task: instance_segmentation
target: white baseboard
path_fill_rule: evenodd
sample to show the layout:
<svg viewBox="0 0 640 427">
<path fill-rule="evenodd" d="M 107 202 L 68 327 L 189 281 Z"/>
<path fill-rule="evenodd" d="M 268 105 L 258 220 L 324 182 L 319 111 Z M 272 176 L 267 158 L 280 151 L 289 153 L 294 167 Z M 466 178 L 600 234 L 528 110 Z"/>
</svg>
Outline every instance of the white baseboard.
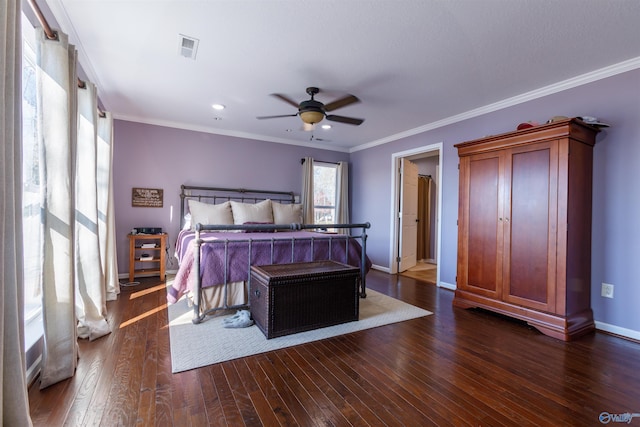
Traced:
<svg viewBox="0 0 640 427">
<path fill-rule="evenodd" d="M 441 281 L 438 283 L 438 287 L 444 288 L 453 291 L 455 291 L 457 288 L 455 284 L 451 284 L 446 282 Z"/>
<path fill-rule="evenodd" d="M 371 268 L 373 269 L 387 273 L 390 273 L 390 269 L 387 267 L 379 266 L 381 265 L 372 264 Z"/>
<path fill-rule="evenodd" d="M 635 340 L 640 342 L 640 331 L 637 331 L 625 328 L 620 327 L 602 322 L 596 320 L 595 322 L 596 329 L 607 332 L 627 338 Z"/>
</svg>

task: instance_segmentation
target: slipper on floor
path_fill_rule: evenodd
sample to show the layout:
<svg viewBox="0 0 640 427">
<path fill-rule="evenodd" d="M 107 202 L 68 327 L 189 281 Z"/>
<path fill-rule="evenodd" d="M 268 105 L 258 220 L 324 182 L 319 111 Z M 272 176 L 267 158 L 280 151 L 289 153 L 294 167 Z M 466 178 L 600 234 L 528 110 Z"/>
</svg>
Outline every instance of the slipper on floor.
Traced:
<svg viewBox="0 0 640 427">
<path fill-rule="evenodd" d="M 252 326 L 254 322 L 250 317 L 250 314 L 248 310 L 242 310 L 235 315 L 229 318 L 223 320 L 223 327 L 228 328 L 243 328 L 247 327 Z"/>
<path fill-rule="evenodd" d="M 232 323 L 236 321 L 240 318 L 248 315 L 249 314 L 248 310 L 238 310 L 235 315 L 223 319 L 223 323 Z"/>
</svg>

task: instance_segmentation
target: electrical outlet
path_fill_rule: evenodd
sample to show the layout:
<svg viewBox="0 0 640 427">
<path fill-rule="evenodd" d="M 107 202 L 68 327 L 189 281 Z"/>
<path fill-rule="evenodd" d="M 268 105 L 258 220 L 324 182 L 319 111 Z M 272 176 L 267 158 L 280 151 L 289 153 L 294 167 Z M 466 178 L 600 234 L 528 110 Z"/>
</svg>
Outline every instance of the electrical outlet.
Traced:
<svg viewBox="0 0 640 427">
<path fill-rule="evenodd" d="M 612 284 L 604 283 L 603 281 L 601 291 L 601 295 L 602 297 L 613 298 L 614 296 L 614 285 Z"/>
</svg>

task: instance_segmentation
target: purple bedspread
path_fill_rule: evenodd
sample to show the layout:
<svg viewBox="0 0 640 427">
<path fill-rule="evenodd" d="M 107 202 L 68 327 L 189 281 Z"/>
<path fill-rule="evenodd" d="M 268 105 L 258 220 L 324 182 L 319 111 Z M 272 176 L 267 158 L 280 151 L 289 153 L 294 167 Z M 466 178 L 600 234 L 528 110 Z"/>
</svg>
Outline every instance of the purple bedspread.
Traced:
<svg viewBox="0 0 640 427">
<path fill-rule="evenodd" d="M 359 267 L 361 263 L 361 246 L 356 239 L 343 235 L 302 231 L 263 233 L 202 233 L 201 238 L 212 241 L 202 245 L 200 273 L 202 277 L 202 288 L 232 282 L 248 280 L 250 265 L 262 265 L 323 260 L 331 260 Z M 194 258 L 192 249 L 194 237 L 187 237 L 187 233 L 181 233 L 176 248 L 180 263 L 180 267 L 172 285 L 168 290 L 168 301 L 174 304 L 183 294 L 195 289 L 196 279 L 193 275 L 193 266 Z M 369 270 L 371 263 L 367 257 L 365 271 Z M 225 264 L 225 252 L 227 261 Z"/>
</svg>

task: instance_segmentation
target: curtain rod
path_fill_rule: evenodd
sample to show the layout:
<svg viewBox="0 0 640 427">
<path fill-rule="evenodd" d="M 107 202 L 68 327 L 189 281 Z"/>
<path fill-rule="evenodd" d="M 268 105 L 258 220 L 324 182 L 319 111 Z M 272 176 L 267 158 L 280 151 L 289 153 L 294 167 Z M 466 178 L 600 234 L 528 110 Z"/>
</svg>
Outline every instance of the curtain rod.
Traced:
<svg viewBox="0 0 640 427">
<path fill-rule="evenodd" d="M 314 158 L 314 162 L 325 163 L 329 164 L 333 164 L 337 165 L 340 163 L 338 162 L 331 162 L 319 160 L 315 160 Z M 301 158 L 301 164 L 304 164 L 305 162 L 305 158 Z"/>
<path fill-rule="evenodd" d="M 27 0 L 42 27 L 46 37 L 50 40 L 58 40 L 59 38 L 57 32 L 52 29 L 43 14 L 41 10 L 37 4 L 35 0 Z M 86 83 L 77 76 L 77 83 L 78 87 L 82 89 L 86 89 Z M 107 115 L 98 107 L 99 116 L 104 118 Z"/>
</svg>

